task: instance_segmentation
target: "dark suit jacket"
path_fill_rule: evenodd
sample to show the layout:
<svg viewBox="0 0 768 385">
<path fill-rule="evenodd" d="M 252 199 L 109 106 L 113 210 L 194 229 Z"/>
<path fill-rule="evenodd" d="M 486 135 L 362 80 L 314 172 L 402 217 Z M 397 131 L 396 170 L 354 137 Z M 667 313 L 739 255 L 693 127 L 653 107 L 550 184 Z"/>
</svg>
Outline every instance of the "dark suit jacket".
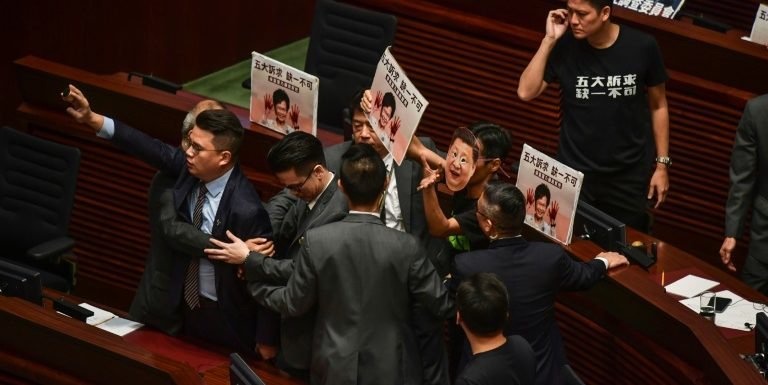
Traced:
<svg viewBox="0 0 768 385">
<path fill-rule="evenodd" d="M 210 246 L 209 235 L 202 232 L 189 223 L 180 220 L 174 204 L 173 193 L 176 178 L 158 171 L 151 184 L 148 198 L 149 208 L 150 231 L 151 244 L 144 271 L 129 311 L 131 316 L 138 321 L 155 327 L 167 333 L 176 335 L 182 328 L 181 312 L 178 306 L 171 306 L 171 299 L 169 295 L 170 277 L 177 258 L 205 258 L 203 249 Z"/>
<path fill-rule="evenodd" d="M 272 231 L 268 215 L 250 181 L 244 175 L 239 166 L 235 164 L 223 193 L 214 221 L 211 236 L 228 242 L 225 232 L 229 230 L 242 239 L 257 237 L 272 238 Z M 237 333 L 250 345 L 254 340 L 254 325 L 256 325 L 256 342 L 275 344 L 277 335 L 277 318 L 263 309 L 258 309 L 246 289 L 245 282 L 236 277 L 237 266 L 214 260 L 218 306 L 231 322 Z M 168 174 L 178 176 L 173 193 L 176 212 L 187 224 L 191 222 L 187 199 L 191 190 L 197 187 L 199 180 L 187 171 L 185 154 L 178 148 L 153 138 L 116 120 L 115 131 L 112 141 L 117 147 Z M 177 258 L 171 273 L 169 289 L 170 306 L 177 308 L 183 305 L 182 299 L 184 276 L 189 259 Z"/>
<path fill-rule="evenodd" d="M 423 176 L 422 167 L 420 163 L 406 158 L 400 166 L 395 165 L 395 178 L 400 206 L 406 231 L 420 239 L 426 250 L 430 259 L 440 275 L 443 276 L 449 272 L 450 261 L 448 261 L 449 255 L 445 247 L 445 241 L 430 236 L 424 212 L 423 196 L 421 192 L 416 190 Z M 338 175 L 341 164 L 341 157 L 352 144 L 350 140 L 325 149 L 325 157 L 329 170 Z M 425 137 L 419 138 L 427 148 L 436 151 L 435 143 L 430 139 Z"/>
<path fill-rule="evenodd" d="M 768 204 L 768 93 L 748 101 L 739 124 L 732 153 L 730 171 L 731 186 L 726 207 L 725 236 L 738 238 L 743 234 L 745 218 L 752 206 L 751 235 L 751 240 L 749 248 L 749 256 L 768 264 Z"/>
<path fill-rule="evenodd" d="M 504 335 L 520 335 L 531 344 L 537 359 L 537 384 L 563 384 L 562 372 L 566 361 L 561 336 L 555 320 L 555 296 L 559 290 L 581 290 L 589 288 L 604 276 L 606 271 L 605 264 L 599 260 L 594 260 L 587 263 L 578 262 L 570 258 L 560 246 L 548 243 L 528 242 L 521 237 L 492 241 L 489 248 L 461 254 L 456 257 L 456 270 L 451 286 L 456 287 L 463 278 L 479 272 L 488 272 L 497 274 L 507 287 L 509 298 L 509 321 Z"/>
<path fill-rule="evenodd" d="M 269 214 L 273 230 L 276 253 L 274 258 L 270 258 L 258 253 L 251 253 L 246 262 L 246 272 L 248 278 L 280 285 L 285 285 L 293 271 L 294 262 L 299 253 L 301 239 L 305 234 L 307 230 L 341 220 L 347 215 L 348 207 L 346 198 L 338 188 L 337 182 L 339 178 L 335 178 L 318 198 L 312 210 L 307 213 L 308 205 L 304 200 L 298 199 L 290 192 L 284 189 L 267 202 L 266 208 Z"/>
<path fill-rule="evenodd" d="M 300 199 L 290 199 L 294 196 L 284 189 L 268 202 L 267 207 L 275 234 L 275 242 L 278 251 L 273 259 L 258 253 L 251 253 L 246 263 L 246 272 L 248 279 L 254 283 L 249 284 L 249 289 L 254 295 L 260 286 L 257 282 L 269 282 L 276 285 L 286 285 L 294 269 L 294 265 L 300 251 L 300 243 L 308 230 L 325 224 L 339 221 L 347 215 L 348 207 L 346 198 L 338 188 L 336 177 L 320 196 L 311 211 L 307 212 L 307 202 Z M 311 354 L 312 330 L 314 323 L 314 311 L 312 310 L 301 316 L 282 319 L 280 328 L 282 357 L 287 365 L 296 369 L 309 369 Z"/>
<path fill-rule="evenodd" d="M 431 264 L 426 259 L 419 241 L 411 235 L 387 228 L 376 216 L 365 214 L 350 214 L 344 220 L 309 230 L 306 234 L 294 272 L 286 287 L 263 287 L 255 292 L 258 301 L 286 316 L 298 316 L 317 306 L 317 318 L 313 332 L 311 378 L 313 384 L 391 384 L 418 383 L 418 359 L 414 356 L 416 349 L 408 324 L 411 302 L 418 301 L 435 316 L 445 317 L 453 310 L 450 298 Z"/>
</svg>

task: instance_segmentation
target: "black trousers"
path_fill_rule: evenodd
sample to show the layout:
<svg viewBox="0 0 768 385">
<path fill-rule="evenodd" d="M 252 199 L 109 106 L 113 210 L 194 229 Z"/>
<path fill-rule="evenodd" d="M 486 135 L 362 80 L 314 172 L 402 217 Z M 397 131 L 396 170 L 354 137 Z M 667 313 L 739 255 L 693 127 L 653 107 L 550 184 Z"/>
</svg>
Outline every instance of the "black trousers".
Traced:
<svg viewBox="0 0 768 385">
<path fill-rule="evenodd" d="M 626 169 L 617 172 L 607 173 L 585 173 L 580 198 L 593 206 L 633 228 L 646 233 L 650 232 L 651 220 L 649 209 L 654 201 L 648 201 L 647 196 L 651 172 L 650 166 L 644 162 L 638 162 L 638 164 Z"/>
<path fill-rule="evenodd" d="M 184 308 L 184 334 L 189 337 L 207 342 L 224 347 L 243 354 L 253 355 L 255 346 L 255 331 L 250 331 L 239 330 L 235 321 L 229 318 L 225 312 L 220 309 L 217 302 L 201 296 L 199 308 L 192 310 L 185 303 L 181 304 Z"/>
</svg>

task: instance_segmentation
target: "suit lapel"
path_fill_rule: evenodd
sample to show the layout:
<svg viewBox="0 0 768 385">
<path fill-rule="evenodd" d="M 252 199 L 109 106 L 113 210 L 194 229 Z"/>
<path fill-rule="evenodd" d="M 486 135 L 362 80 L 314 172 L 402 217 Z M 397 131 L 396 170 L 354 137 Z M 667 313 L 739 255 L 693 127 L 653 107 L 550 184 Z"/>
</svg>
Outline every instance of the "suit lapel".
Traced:
<svg viewBox="0 0 768 385">
<path fill-rule="evenodd" d="M 199 181 L 197 178 L 189 174 L 187 170 L 184 170 L 177 180 L 174 189 L 174 203 L 177 213 L 187 222 L 192 223 L 192 219 L 189 212 L 190 211 L 189 207 L 190 207 L 188 200 L 189 194 Z"/>
<path fill-rule="evenodd" d="M 412 179 L 414 174 L 411 161 L 405 160 L 399 167 L 393 162 L 395 172 L 396 186 L 398 194 L 398 198 L 400 205 L 400 209 L 406 232 L 411 232 L 411 203 Z"/>
<path fill-rule="evenodd" d="M 236 164 L 233 169 L 222 192 L 222 197 L 219 203 L 212 226 L 211 235 L 217 238 L 227 240 L 225 233 L 230 225 L 227 223 L 227 219 L 230 218 L 230 212 L 236 204 L 233 201 L 237 186 L 243 177 L 239 164 Z M 233 229 L 228 229 L 234 232 L 239 230 Z"/>
<path fill-rule="evenodd" d="M 321 195 L 312 210 L 307 214 L 300 214 L 296 233 L 290 244 L 289 249 L 301 238 L 308 229 L 313 227 L 312 224 L 318 220 L 322 215 L 328 203 L 334 195 L 338 187 L 336 178 L 335 176 L 326 189 Z M 304 212 L 307 205 L 306 201 L 300 200 L 297 204 L 297 209 L 301 210 L 300 213 Z"/>
</svg>

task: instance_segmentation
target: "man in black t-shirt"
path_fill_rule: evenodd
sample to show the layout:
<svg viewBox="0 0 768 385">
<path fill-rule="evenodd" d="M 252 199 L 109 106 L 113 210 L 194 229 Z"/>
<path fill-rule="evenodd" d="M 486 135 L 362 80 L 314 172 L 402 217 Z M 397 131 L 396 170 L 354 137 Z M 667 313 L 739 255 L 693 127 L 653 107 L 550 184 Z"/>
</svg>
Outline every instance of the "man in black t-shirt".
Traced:
<svg viewBox="0 0 768 385">
<path fill-rule="evenodd" d="M 545 36 L 538 50 L 521 76 L 517 94 L 527 102 L 539 96 L 551 82 L 559 82 L 561 91 L 561 108 L 563 115 L 558 154 L 558 159 L 585 174 L 581 195 L 583 199 L 631 226 L 647 232 L 649 226 L 647 202 L 655 196 L 655 209 L 665 200 L 669 185 L 667 169 L 671 163 L 669 156 L 669 122 L 665 88 L 667 76 L 657 43 L 652 36 L 629 27 L 616 24 L 610 20 L 612 2 L 608 0 L 569 0 L 567 8 L 549 11 Z"/>
<path fill-rule="evenodd" d="M 457 291 L 457 322 L 465 332 L 471 346 L 473 357 L 456 380 L 455 385 L 481 384 L 486 385 L 511 385 L 534 384 L 536 362 L 532 348 L 525 339 L 519 336 L 504 337 L 503 331 L 508 315 L 507 307 L 508 297 L 506 287 L 493 273 L 477 273 L 463 281 Z"/>
</svg>

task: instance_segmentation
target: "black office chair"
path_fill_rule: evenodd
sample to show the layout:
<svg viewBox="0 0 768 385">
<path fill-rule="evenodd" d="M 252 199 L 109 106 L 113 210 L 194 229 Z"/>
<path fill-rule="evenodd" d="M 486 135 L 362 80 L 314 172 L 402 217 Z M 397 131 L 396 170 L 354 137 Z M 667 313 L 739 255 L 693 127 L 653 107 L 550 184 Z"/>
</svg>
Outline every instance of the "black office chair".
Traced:
<svg viewBox="0 0 768 385">
<path fill-rule="evenodd" d="M 313 21 L 308 52 L 305 64 L 305 71 L 318 77 L 320 81 L 317 122 L 319 127 L 341 133 L 352 128 L 344 124 L 345 117 L 350 115 L 345 111 L 355 93 L 362 89 L 370 87 L 378 62 L 386 47 L 393 43 L 398 21 L 395 16 L 365 9 L 331 0 L 318 0 Z"/>
<path fill-rule="evenodd" d="M 68 237 L 68 227 L 73 204 L 80 159 L 79 149 L 46 140 L 3 126 L 0 130 L 0 221 L 4 228 L 0 232 L 1 258 L 33 268 L 40 272 L 43 286 L 66 292 L 70 290 L 74 283 L 75 263 L 65 257 L 74 245 L 74 240 Z"/>
</svg>

